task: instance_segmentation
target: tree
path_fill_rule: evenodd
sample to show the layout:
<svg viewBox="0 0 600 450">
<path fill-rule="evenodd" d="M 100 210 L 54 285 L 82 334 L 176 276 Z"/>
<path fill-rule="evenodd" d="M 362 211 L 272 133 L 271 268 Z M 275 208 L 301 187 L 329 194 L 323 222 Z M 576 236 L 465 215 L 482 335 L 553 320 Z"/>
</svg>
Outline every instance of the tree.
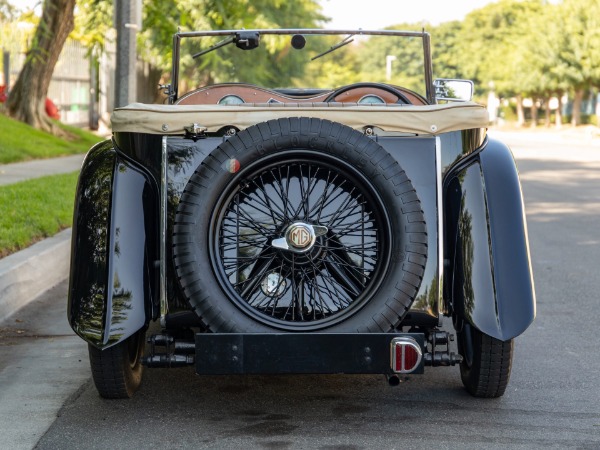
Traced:
<svg viewBox="0 0 600 450">
<path fill-rule="evenodd" d="M 158 79 L 161 73 L 166 80 L 172 63 L 172 37 L 176 31 L 233 29 L 276 28 L 314 28 L 327 19 L 320 14 L 320 6 L 316 0 L 297 0 L 291 3 L 278 0 L 255 0 L 251 2 L 244 0 L 164 0 L 159 2 L 152 0 L 143 0 L 143 26 L 138 35 L 138 56 L 150 65 L 153 79 Z M 266 52 L 252 52 L 252 58 L 230 45 L 197 59 L 192 59 L 190 55 L 200 50 L 198 40 L 185 39 L 181 51 L 180 82 L 186 85 L 206 84 L 225 80 L 236 81 L 230 75 L 234 64 L 237 72 L 258 83 L 269 84 L 275 82 L 289 84 L 295 74 L 293 62 L 282 64 L 273 61 L 272 57 L 282 50 L 282 43 L 278 44 L 275 39 L 269 39 L 275 46 Z M 95 56 L 102 51 L 110 34 L 108 30 L 112 27 L 112 17 L 113 0 L 78 0 L 78 34 L 93 47 Z M 203 38 L 204 45 L 212 40 Z M 220 39 L 214 39 L 213 44 Z"/>
<path fill-rule="evenodd" d="M 12 5 L 6 0 L 0 0 L 0 22 L 13 20 L 12 19 L 16 13 L 16 8 Z"/>
<path fill-rule="evenodd" d="M 72 34 L 72 37 L 86 46 L 94 57 L 98 58 L 105 49 L 107 39 L 110 39 L 111 31 L 114 26 L 113 21 L 113 14 L 114 0 L 77 0 L 77 14 L 75 18 L 75 28 Z"/>
<path fill-rule="evenodd" d="M 580 112 L 582 100 L 585 92 L 591 88 L 600 86 L 600 65 L 598 57 L 600 53 L 600 5 L 597 0 L 565 0 L 561 6 L 560 13 L 562 20 L 562 35 L 559 43 L 558 66 L 558 75 L 566 80 L 572 89 L 574 94 L 572 124 L 578 126 L 581 122 Z"/>
<path fill-rule="evenodd" d="M 422 38 L 418 37 L 384 38 L 371 37 L 359 47 L 359 59 L 362 67 L 360 78 L 376 82 L 387 82 L 413 90 L 421 95 L 425 95 L 423 79 L 424 69 L 424 59 Z M 401 23 L 387 28 L 408 31 L 421 31 L 423 26 L 416 24 Z M 388 56 L 393 58 L 391 77 L 388 81 L 386 70 Z"/>
<path fill-rule="evenodd" d="M 500 96 L 517 98 L 518 125 L 524 124 L 524 115 L 522 102 L 525 89 L 524 84 L 531 73 L 523 55 L 526 44 L 531 35 L 532 19 L 538 16 L 544 7 L 542 0 L 502 0 L 497 3 L 490 4 L 467 15 L 463 23 L 462 53 L 469 56 L 464 61 L 464 70 L 468 78 L 474 79 L 480 90 L 485 89 L 492 80 L 496 90 Z"/>
<path fill-rule="evenodd" d="M 563 21 L 559 5 L 551 5 L 545 4 L 540 14 L 528 18 L 528 25 L 529 33 L 521 49 L 519 66 L 524 68 L 518 76 L 523 94 L 534 99 L 532 110 L 532 127 L 536 124 L 534 118 L 536 111 L 536 99 L 543 99 L 545 110 L 545 126 L 550 127 L 550 100 L 553 96 L 558 98 L 559 104 L 556 110 L 556 123 L 559 128 L 562 121 L 560 100 L 564 93 L 570 88 L 565 77 L 560 75 L 564 70 L 563 63 L 559 58 L 560 48 L 560 43 L 564 34 Z"/>
<path fill-rule="evenodd" d="M 492 80 L 501 97 L 516 97 L 518 120 L 521 125 L 524 121 L 522 98 L 529 97 L 533 99 L 532 117 L 536 115 L 535 101 L 543 99 L 546 106 L 546 124 L 550 121 L 548 106 L 550 97 L 555 96 L 560 99 L 564 93 L 573 93 L 573 125 L 580 124 L 581 102 L 585 94 L 592 88 L 600 86 L 600 65 L 597 58 L 600 53 L 600 3 L 596 0 L 564 0 L 556 4 L 542 0 L 502 0 L 470 13 L 462 24 L 462 53 L 468 56 L 463 65 L 467 77 L 475 80 L 483 88 Z M 557 125 L 560 120 L 560 106 L 557 112 Z"/>
<path fill-rule="evenodd" d="M 460 51 L 460 43 L 464 33 L 462 23 L 458 21 L 452 21 L 439 24 L 431 30 L 432 38 L 432 47 L 433 69 L 434 77 L 439 78 L 464 78 L 464 76 L 462 68 L 469 56 Z"/>
<path fill-rule="evenodd" d="M 44 0 L 42 16 L 36 31 L 24 65 L 7 101 L 7 109 L 10 116 L 42 130 L 59 134 L 60 130 L 48 117 L 45 112 L 45 101 L 53 71 L 66 39 L 74 26 L 74 14 L 75 0 Z"/>
<path fill-rule="evenodd" d="M 286 2 L 279 0 L 257 0 L 250 2 L 245 0 L 166 0 L 162 2 L 145 1 L 144 6 L 144 26 L 138 44 L 144 59 L 157 67 L 166 70 L 170 69 L 172 37 L 179 27 L 183 30 L 255 29 L 260 28 L 316 28 L 319 22 L 327 19 L 320 14 L 320 6 L 316 0 L 297 0 L 293 2 Z M 295 70 L 299 65 L 293 63 L 293 58 L 282 64 L 275 63 L 271 58 L 282 50 L 284 44 L 276 39 L 269 39 L 270 46 L 267 52 L 255 52 L 250 55 L 240 52 L 233 46 L 227 46 L 193 60 L 190 55 L 221 39 L 204 39 L 200 42 L 204 44 L 200 49 L 198 40 L 187 39 L 182 46 L 180 76 L 192 84 L 206 84 L 224 81 L 252 81 L 258 84 L 268 84 L 291 85 Z M 245 80 L 236 80 L 231 78 L 231 73 L 234 67 L 237 74 L 244 74 Z M 164 13 L 165 9 L 171 12 L 167 18 Z"/>
</svg>

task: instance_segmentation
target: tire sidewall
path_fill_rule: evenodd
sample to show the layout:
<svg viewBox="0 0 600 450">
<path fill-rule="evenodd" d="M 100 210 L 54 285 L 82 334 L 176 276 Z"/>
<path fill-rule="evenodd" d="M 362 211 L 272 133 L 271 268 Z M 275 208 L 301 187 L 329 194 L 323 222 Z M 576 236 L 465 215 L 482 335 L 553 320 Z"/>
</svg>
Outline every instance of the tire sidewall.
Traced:
<svg viewBox="0 0 600 450">
<path fill-rule="evenodd" d="M 143 367 L 142 363 L 145 347 L 145 330 L 142 330 L 129 338 L 131 342 L 126 341 L 122 343 L 123 345 L 122 352 L 124 376 L 126 380 L 126 385 L 131 397 L 141 384 L 143 375 Z"/>
<path fill-rule="evenodd" d="M 459 354 L 463 355 L 463 360 L 460 364 L 460 372 L 463 383 L 469 390 L 469 386 L 477 386 L 480 376 L 482 348 L 482 333 L 475 329 L 470 324 L 464 323 L 461 331 L 458 332 L 458 340 L 457 345 Z M 467 351 L 471 351 L 471 361 L 464 355 Z M 470 340 L 470 349 L 465 348 L 469 345 L 468 340 Z"/>
</svg>

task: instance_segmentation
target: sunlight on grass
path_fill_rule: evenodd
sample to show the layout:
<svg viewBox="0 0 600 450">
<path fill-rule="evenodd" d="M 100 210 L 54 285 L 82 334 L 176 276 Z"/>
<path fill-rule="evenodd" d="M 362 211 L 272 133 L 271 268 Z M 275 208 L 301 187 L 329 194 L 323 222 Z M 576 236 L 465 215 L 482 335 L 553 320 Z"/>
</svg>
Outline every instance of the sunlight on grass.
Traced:
<svg viewBox="0 0 600 450">
<path fill-rule="evenodd" d="M 4 115 L 0 114 L 0 155 L 0 164 L 22 161 L 31 159 L 48 158 L 83 153 L 96 143 L 102 140 L 102 138 L 89 132 L 62 124 L 58 126 L 74 136 L 74 140 L 66 140 L 41 131 L 23 123 L 9 118 Z"/>
<path fill-rule="evenodd" d="M 0 258 L 24 248 L 41 239 L 54 235 L 59 231 L 72 225 L 74 198 L 77 181 L 78 173 L 74 172 L 69 174 L 50 176 L 0 187 Z"/>
</svg>

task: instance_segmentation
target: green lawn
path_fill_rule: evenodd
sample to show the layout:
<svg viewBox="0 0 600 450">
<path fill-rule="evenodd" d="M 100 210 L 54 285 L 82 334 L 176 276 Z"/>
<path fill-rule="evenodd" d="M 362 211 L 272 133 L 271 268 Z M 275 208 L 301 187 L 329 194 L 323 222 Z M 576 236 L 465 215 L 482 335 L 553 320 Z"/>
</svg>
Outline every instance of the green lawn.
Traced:
<svg viewBox="0 0 600 450">
<path fill-rule="evenodd" d="M 49 176 L 17 183 L 0 187 L 0 258 L 26 247 L 37 241 L 55 234 L 59 231 L 72 225 L 74 201 L 78 172 L 68 174 Z"/>
<path fill-rule="evenodd" d="M 0 164 L 15 162 L 32 159 L 49 158 L 87 152 L 91 146 L 103 139 L 101 137 L 80 129 L 61 124 L 59 126 L 74 136 L 73 140 L 62 139 L 36 129 L 23 123 L 9 118 L 3 114 L 0 114 Z"/>
</svg>

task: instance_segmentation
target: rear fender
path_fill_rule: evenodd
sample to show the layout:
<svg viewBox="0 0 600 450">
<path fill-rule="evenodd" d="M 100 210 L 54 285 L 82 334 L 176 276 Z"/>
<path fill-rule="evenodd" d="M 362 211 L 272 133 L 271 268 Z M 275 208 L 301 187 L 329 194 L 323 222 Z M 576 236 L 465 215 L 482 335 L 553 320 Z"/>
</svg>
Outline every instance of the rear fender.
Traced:
<svg viewBox="0 0 600 450">
<path fill-rule="evenodd" d="M 522 333 L 531 323 L 535 316 L 535 296 L 529 251 L 526 220 L 521 189 L 515 162 L 508 147 L 497 141 L 489 140 L 480 151 L 474 154 L 451 170 L 445 177 L 444 192 L 447 268 L 446 297 L 450 299 L 450 311 L 458 328 L 466 321 L 482 332 L 499 340 L 506 341 Z"/>
<path fill-rule="evenodd" d="M 86 341 L 98 348 L 106 348 L 121 342 L 148 324 L 154 313 L 152 280 L 154 271 L 156 232 L 156 214 L 157 197 L 155 185 L 144 171 L 120 156 L 108 140 L 92 148 L 83 163 L 76 194 L 72 240 L 72 249 L 68 309 L 69 322 L 74 331 Z"/>
</svg>

